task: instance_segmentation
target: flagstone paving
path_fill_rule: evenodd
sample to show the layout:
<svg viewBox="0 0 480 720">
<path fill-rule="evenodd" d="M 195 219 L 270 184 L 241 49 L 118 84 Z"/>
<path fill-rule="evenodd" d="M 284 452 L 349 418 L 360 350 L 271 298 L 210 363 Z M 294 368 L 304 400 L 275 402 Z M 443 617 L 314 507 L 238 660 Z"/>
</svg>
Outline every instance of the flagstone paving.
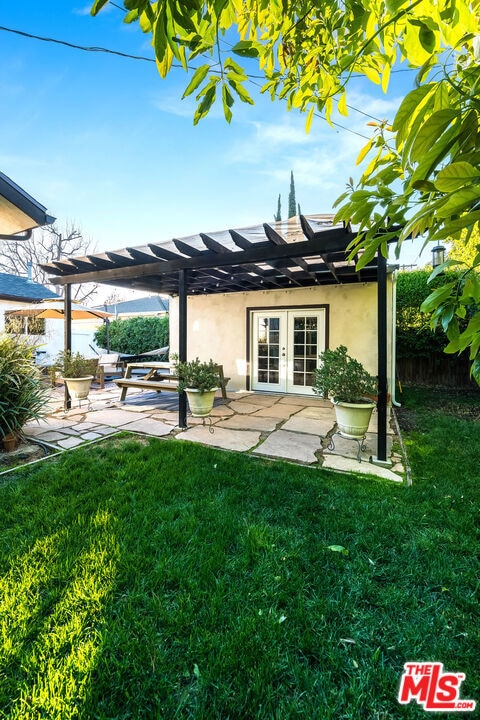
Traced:
<svg viewBox="0 0 480 720">
<path fill-rule="evenodd" d="M 199 418 L 188 417 L 186 430 L 178 427 L 178 394 L 170 392 L 154 393 L 145 391 L 129 395 L 123 403 L 119 401 L 120 391 L 112 382 L 100 390 L 92 388 L 88 402 L 67 411 L 63 410 L 63 388 L 56 388 L 52 393 L 49 415 L 37 423 L 30 423 L 25 428 L 25 433 L 53 447 L 64 450 L 97 440 L 117 432 L 128 431 L 159 437 L 169 436 L 178 440 L 197 442 L 224 449 L 251 453 L 260 456 L 283 459 L 345 472 L 365 473 L 402 483 L 405 473 L 402 457 L 391 451 L 395 437 L 393 429 L 389 429 L 387 440 L 388 455 L 391 459 L 391 467 L 379 467 L 370 461 L 377 451 L 377 418 L 374 412 L 361 454 L 362 462 L 357 461 L 358 444 L 335 434 L 336 427 L 333 407 L 329 402 L 315 397 L 249 393 L 229 393 L 226 401 L 217 396 L 210 418 L 205 422 Z M 329 449 L 330 439 L 333 434 L 334 448 Z"/>
</svg>

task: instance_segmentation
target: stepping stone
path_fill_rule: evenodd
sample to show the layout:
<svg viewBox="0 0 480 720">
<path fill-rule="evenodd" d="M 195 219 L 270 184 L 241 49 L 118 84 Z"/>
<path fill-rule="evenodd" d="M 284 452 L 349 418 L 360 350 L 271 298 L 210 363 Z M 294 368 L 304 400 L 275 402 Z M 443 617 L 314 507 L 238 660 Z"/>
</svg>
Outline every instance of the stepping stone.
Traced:
<svg viewBox="0 0 480 720">
<path fill-rule="evenodd" d="M 271 434 L 259 447 L 254 450 L 254 454 L 263 455 L 280 458 L 293 460 L 306 463 L 316 463 L 317 459 L 315 454 L 321 447 L 319 436 L 309 435 L 286 431 L 282 429 Z"/>
<path fill-rule="evenodd" d="M 334 419 L 325 418 L 321 419 L 305 417 L 305 416 L 300 417 L 300 413 L 299 413 L 288 420 L 282 427 L 283 430 L 322 436 L 325 437 L 333 428 L 335 423 Z"/>
<path fill-rule="evenodd" d="M 261 432 L 269 432 L 274 431 L 279 421 L 278 418 L 267 417 L 259 416 L 258 414 L 252 415 L 242 415 L 238 414 L 225 420 L 221 420 L 218 425 L 219 426 L 226 428 L 242 430 L 257 430 Z"/>
<path fill-rule="evenodd" d="M 121 429 L 124 430 L 143 433 L 159 437 L 160 436 L 168 435 L 172 431 L 172 427 L 166 424 L 160 420 L 156 420 L 151 418 L 147 418 L 143 419 L 139 419 L 125 425 L 122 425 Z"/>
<path fill-rule="evenodd" d="M 210 433 L 208 426 L 199 425 L 182 432 L 175 436 L 175 440 L 193 441 L 212 446 L 228 450 L 232 450 L 244 452 L 249 450 L 255 446 L 259 441 L 260 436 L 259 432 L 244 430 L 245 431 L 227 429 L 215 426 L 214 433 Z"/>
</svg>

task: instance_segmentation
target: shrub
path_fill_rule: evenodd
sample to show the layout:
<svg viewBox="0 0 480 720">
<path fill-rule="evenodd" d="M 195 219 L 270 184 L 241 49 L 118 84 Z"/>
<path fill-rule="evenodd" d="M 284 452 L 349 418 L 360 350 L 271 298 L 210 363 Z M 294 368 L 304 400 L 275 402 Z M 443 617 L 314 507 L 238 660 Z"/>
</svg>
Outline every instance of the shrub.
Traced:
<svg viewBox="0 0 480 720">
<path fill-rule="evenodd" d="M 126 319 L 119 319 L 111 321 L 109 325 L 109 342 L 110 350 L 114 352 L 136 355 L 169 345 L 169 317 L 137 317 Z M 104 324 L 95 333 L 95 341 L 98 347 L 107 348 L 106 328 Z"/>
<path fill-rule="evenodd" d="M 19 432 L 25 423 L 33 419 L 37 419 L 44 415 L 49 396 L 49 388 L 43 381 L 39 370 L 35 365 L 34 359 L 35 347 L 26 340 L 3 333 L 0 337 L 0 439 L 11 433 Z"/>
</svg>

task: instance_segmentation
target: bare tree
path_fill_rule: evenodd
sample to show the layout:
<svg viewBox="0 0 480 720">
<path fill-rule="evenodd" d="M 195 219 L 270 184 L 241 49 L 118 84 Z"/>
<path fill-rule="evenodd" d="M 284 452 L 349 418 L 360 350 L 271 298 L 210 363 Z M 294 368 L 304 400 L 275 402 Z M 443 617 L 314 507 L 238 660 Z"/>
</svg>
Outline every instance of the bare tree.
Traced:
<svg viewBox="0 0 480 720">
<path fill-rule="evenodd" d="M 31 274 L 32 280 L 46 286 L 53 287 L 58 294 L 63 294 L 63 288 L 52 284 L 48 275 L 39 265 L 77 255 L 84 255 L 94 251 L 91 241 L 84 238 L 81 230 L 72 223 L 66 223 L 64 232 L 60 232 L 56 225 L 46 226 L 34 232 L 32 238 L 26 241 L 0 241 L 0 271 L 11 274 L 25 276 Z M 72 287 L 74 298 L 82 302 L 93 298 L 97 291 L 98 285 L 91 283 L 84 283 Z"/>
</svg>

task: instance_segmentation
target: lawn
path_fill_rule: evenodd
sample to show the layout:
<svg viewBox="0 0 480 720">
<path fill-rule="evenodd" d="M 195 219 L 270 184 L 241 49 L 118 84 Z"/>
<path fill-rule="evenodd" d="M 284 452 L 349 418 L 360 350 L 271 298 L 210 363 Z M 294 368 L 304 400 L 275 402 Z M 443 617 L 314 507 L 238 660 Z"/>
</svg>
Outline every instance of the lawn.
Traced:
<svg viewBox="0 0 480 720">
<path fill-rule="evenodd" d="M 362 476 L 346 475 L 220 451 L 179 441 L 125 437 L 112 439 L 0 476 L 0 718 L 37 720 L 157 718 L 162 719 L 356 719 L 425 718 L 426 712 L 414 702 L 400 707 L 397 695 L 404 662 L 441 661 L 448 671 L 466 673 L 460 697 L 480 701 L 479 658 L 480 654 L 479 581 L 480 430 L 478 396 L 446 402 L 427 413 L 432 395 L 405 391 L 401 416 L 413 477 L 413 487 Z"/>
</svg>

